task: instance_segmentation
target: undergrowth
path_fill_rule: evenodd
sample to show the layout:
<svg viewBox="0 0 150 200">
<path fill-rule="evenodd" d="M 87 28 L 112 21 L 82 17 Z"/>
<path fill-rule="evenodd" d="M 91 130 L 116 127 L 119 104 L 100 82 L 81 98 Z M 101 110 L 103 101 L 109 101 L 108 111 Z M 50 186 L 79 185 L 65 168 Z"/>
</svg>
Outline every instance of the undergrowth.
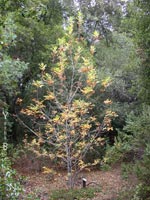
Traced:
<svg viewBox="0 0 150 200">
<path fill-rule="evenodd" d="M 96 194 L 97 193 L 101 192 L 101 189 L 97 187 L 98 188 L 91 187 L 93 188 L 86 188 L 78 189 L 62 190 L 57 190 L 53 191 L 50 197 L 50 200 L 75 200 L 73 199 L 79 200 L 84 199 L 86 200 L 94 197 Z"/>
</svg>

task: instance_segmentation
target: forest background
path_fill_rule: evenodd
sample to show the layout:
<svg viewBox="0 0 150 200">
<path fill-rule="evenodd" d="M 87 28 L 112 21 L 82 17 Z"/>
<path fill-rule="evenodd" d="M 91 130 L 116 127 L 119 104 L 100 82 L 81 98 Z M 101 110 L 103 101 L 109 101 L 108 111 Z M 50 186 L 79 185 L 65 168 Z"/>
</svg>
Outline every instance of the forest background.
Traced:
<svg viewBox="0 0 150 200">
<path fill-rule="evenodd" d="M 27 139 L 28 149 L 33 140 L 40 150 L 49 153 L 53 162 L 61 166 L 69 166 L 69 161 L 77 162 L 80 169 L 95 165 L 99 168 L 103 165 L 109 165 L 117 162 L 126 163 L 125 172 L 130 165 L 130 171 L 134 172 L 139 181 L 137 186 L 127 199 L 149 199 L 150 195 L 150 122 L 150 53 L 150 0 L 84 0 L 75 1 L 71 0 L 38 0 L 34 1 L 26 0 L 8 1 L 0 0 L 0 134 L 1 156 L 1 180 L 5 186 L 0 188 L 4 197 L 7 190 L 4 178 L 11 166 L 10 162 L 19 150 L 23 148 Z M 57 151 L 65 139 L 62 133 L 67 133 L 68 129 L 71 134 L 76 134 L 67 149 L 73 148 L 77 151 L 70 160 L 62 163 L 61 158 L 66 159 L 65 153 Z M 73 89 L 70 104 L 63 103 L 69 86 Z M 78 69 L 72 73 L 71 57 L 75 55 L 78 60 Z M 65 111 L 72 108 L 75 116 L 69 113 L 67 120 L 70 127 L 64 125 Z M 84 116 L 79 119 L 79 109 Z M 75 147 L 76 140 L 82 142 Z M 75 96 L 76 104 L 71 104 Z M 92 140 L 86 136 L 92 134 Z M 68 50 L 69 48 L 73 50 L 73 55 Z M 75 120 L 78 125 L 71 125 Z M 15 182 L 12 177 L 8 182 Z M 66 77 L 72 77 L 75 72 L 73 80 Z M 51 147 L 52 143 L 55 143 L 55 148 Z M 85 160 L 83 154 L 87 155 Z M 79 131 L 82 135 L 77 135 Z M 80 154 L 82 148 L 82 157 Z M 61 66 L 65 66 L 62 70 Z M 70 107 L 62 107 L 68 105 Z"/>
</svg>

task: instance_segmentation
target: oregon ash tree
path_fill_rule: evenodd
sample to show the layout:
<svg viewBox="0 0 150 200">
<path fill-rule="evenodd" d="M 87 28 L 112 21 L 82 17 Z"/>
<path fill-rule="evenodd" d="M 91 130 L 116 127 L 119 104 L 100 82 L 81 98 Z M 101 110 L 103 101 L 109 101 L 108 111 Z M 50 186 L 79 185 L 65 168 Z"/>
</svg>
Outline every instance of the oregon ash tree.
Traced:
<svg viewBox="0 0 150 200">
<path fill-rule="evenodd" d="M 25 114 L 30 116 L 34 124 L 36 123 L 34 132 L 41 138 L 47 141 L 51 145 L 55 147 L 55 156 L 63 161 L 67 169 L 68 175 L 68 184 L 70 188 L 74 187 L 76 180 L 77 174 L 89 164 L 83 162 L 87 152 L 90 148 L 92 149 L 93 144 L 97 143 L 101 144 L 103 139 L 99 137 L 101 125 L 97 122 L 96 118 L 92 114 L 92 110 L 94 106 L 90 101 L 91 97 L 94 92 L 94 89 L 97 83 L 96 70 L 93 60 L 94 48 L 92 45 L 89 49 L 86 45 L 84 38 L 80 37 L 80 32 L 82 24 L 82 18 L 79 13 L 78 20 L 78 34 L 73 32 L 74 26 L 74 19 L 70 18 L 69 24 L 65 31 L 64 37 L 58 40 L 58 44 L 53 47 L 52 59 L 54 64 L 50 68 L 42 64 L 40 65 L 41 73 L 41 79 L 33 82 L 36 92 L 36 98 L 34 98 L 32 104 L 22 111 Z M 108 110 L 103 123 L 103 127 L 110 128 L 110 118 L 115 114 Z M 92 37 L 96 37 L 99 35 L 95 32 Z M 97 159 L 94 164 L 99 162 Z M 54 157 L 51 152 L 50 156 Z M 44 95 L 41 97 L 41 92 Z"/>
</svg>

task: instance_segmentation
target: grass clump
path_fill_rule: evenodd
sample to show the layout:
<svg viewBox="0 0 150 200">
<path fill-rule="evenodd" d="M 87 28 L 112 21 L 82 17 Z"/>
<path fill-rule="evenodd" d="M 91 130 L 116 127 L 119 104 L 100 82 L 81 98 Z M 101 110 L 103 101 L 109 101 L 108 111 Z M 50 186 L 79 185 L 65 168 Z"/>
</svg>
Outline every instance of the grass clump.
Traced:
<svg viewBox="0 0 150 200">
<path fill-rule="evenodd" d="M 50 197 L 50 200 L 73 200 L 77 199 L 75 200 L 88 199 L 93 198 L 96 194 L 97 193 L 101 192 L 101 189 L 98 187 L 95 188 L 93 187 L 89 188 L 76 189 L 64 190 L 57 190 L 53 191 Z"/>
</svg>

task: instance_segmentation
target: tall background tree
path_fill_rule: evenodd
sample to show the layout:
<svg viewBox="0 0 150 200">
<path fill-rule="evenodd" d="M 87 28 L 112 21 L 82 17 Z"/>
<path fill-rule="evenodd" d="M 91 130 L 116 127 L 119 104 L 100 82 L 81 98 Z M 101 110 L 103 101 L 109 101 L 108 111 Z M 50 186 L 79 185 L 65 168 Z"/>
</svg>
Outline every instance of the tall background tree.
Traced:
<svg viewBox="0 0 150 200">
<path fill-rule="evenodd" d="M 150 59 L 149 50 L 149 29 L 150 15 L 149 11 L 150 7 L 150 2 L 146 0 L 137 0 L 129 2 L 127 12 L 125 17 L 122 23 L 123 29 L 127 34 L 129 38 L 132 38 L 136 48 L 136 54 L 140 62 L 135 68 L 137 75 L 136 84 L 134 88 L 136 88 L 137 94 L 136 96 L 137 100 L 133 110 L 130 108 L 129 113 L 125 119 L 125 124 L 122 131 L 119 134 L 115 141 L 114 145 L 107 151 L 106 155 L 110 155 L 105 159 L 111 160 L 112 155 L 114 155 L 121 160 L 119 162 L 125 161 L 124 170 L 128 172 L 127 166 L 129 166 L 130 170 L 137 176 L 138 180 L 136 187 L 134 187 L 130 193 L 125 195 L 122 199 L 149 199 L 150 193 L 149 181 L 150 176 L 149 171 L 150 162 L 149 151 L 150 147 L 149 134 L 149 102 L 150 88 L 149 82 L 150 74 L 149 57 Z"/>
<path fill-rule="evenodd" d="M 28 101 L 28 96 L 30 92 L 30 82 L 34 77 L 38 76 L 39 71 L 37 65 L 43 60 L 46 64 L 49 60 L 49 54 L 51 50 L 51 45 L 55 43 L 56 38 L 60 36 L 62 31 L 61 24 L 61 17 L 62 17 L 60 5 L 58 1 L 45 0 L 37 1 L 6 1 L 0 0 L 0 11 L 1 19 L 0 23 L 1 39 L 1 79 L 0 83 L 1 85 L 2 103 L 6 103 L 9 110 L 10 115 L 12 124 L 12 130 L 10 130 L 10 134 L 13 142 L 17 141 L 18 139 L 22 137 L 22 132 L 20 127 L 18 123 L 15 119 L 15 114 L 19 112 L 21 106 L 21 102 L 19 102 L 19 98 L 25 98 L 26 96 L 26 101 Z"/>
<path fill-rule="evenodd" d="M 136 15 L 137 16 L 136 21 L 136 31 L 137 35 L 136 36 L 137 42 L 139 45 L 139 56 L 140 56 L 142 60 L 141 71 L 140 69 L 141 77 L 141 81 L 142 89 L 140 95 L 140 96 L 142 99 L 146 104 L 150 104 L 150 80 L 149 82 L 150 76 L 150 30 L 149 32 L 150 24 L 150 12 L 149 14 L 150 6 L 150 2 L 147 0 L 141 0 L 139 1 L 135 1 L 135 6 L 137 6 L 138 11 Z"/>
</svg>

